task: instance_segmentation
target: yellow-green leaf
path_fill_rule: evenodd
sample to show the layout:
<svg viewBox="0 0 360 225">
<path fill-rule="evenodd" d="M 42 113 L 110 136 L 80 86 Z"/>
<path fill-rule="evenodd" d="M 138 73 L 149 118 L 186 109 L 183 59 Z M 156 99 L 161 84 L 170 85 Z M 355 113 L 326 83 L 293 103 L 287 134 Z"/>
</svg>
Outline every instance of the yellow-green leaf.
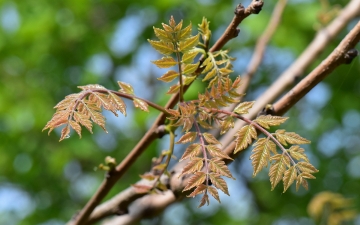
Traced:
<svg viewBox="0 0 360 225">
<path fill-rule="evenodd" d="M 275 158 L 277 159 L 271 164 L 269 172 L 269 175 L 272 189 L 270 190 L 274 190 L 274 189 L 279 182 L 283 177 L 283 175 L 286 169 L 286 165 L 284 155 L 280 154 L 279 154 L 274 157 Z"/>
<path fill-rule="evenodd" d="M 161 59 L 153 61 L 150 61 L 160 68 L 168 68 L 173 66 L 177 64 L 177 61 L 173 60 L 175 59 L 171 57 L 162 57 Z"/>
<path fill-rule="evenodd" d="M 191 74 L 196 71 L 198 67 L 200 62 L 199 62 L 195 64 L 186 64 L 185 68 L 183 70 L 183 74 Z"/>
<path fill-rule="evenodd" d="M 177 33 L 177 39 L 180 41 L 182 41 L 186 39 L 190 36 L 192 29 L 192 25 L 191 22 L 188 26 L 181 30 Z"/>
<path fill-rule="evenodd" d="M 156 79 L 163 81 L 164 82 L 170 82 L 174 80 L 175 78 L 179 77 L 179 73 L 177 73 L 177 72 L 173 70 L 168 70 L 170 71 L 167 71 L 164 75 L 159 78 Z"/>
<path fill-rule="evenodd" d="M 281 129 L 279 130 L 277 130 L 275 134 L 279 142 L 285 146 L 287 146 L 287 143 L 292 144 L 307 144 L 311 143 L 310 141 L 293 132 L 286 132 L 285 130 Z"/>
<path fill-rule="evenodd" d="M 212 134 L 208 133 L 207 134 L 206 132 L 202 134 L 203 136 L 207 142 L 207 143 L 212 144 L 218 144 L 222 145 L 221 144 Z"/>
<path fill-rule="evenodd" d="M 212 78 L 217 75 L 217 68 L 214 67 L 210 72 L 206 74 L 206 75 L 203 79 L 202 81 L 206 81 Z"/>
<path fill-rule="evenodd" d="M 155 35 L 162 41 L 166 42 L 170 42 L 174 41 L 174 39 L 171 34 L 170 34 L 164 30 L 157 28 L 153 27 Z"/>
<path fill-rule="evenodd" d="M 255 102 L 256 101 L 252 101 L 250 102 L 242 102 L 239 104 L 238 105 L 234 110 L 235 113 L 240 114 L 248 114 L 248 110 L 252 108 L 252 107 Z"/>
<path fill-rule="evenodd" d="M 286 191 L 295 180 L 297 177 L 297 171 L 295 167 L 296 166 L 292 166 L 287 170 L 285 171 L 283 179 L 284 188 L 283 193 L 287 192 Z"/>
<path fill-rule="evenodd" d="M 152 45 L 152 47 L 160 53 L 165 55 L 169 55 L 175 52 L 174 47 L 172 43 L 166 43 L 162 41 L 157 41 L 149 40 L 148 38 L 148 42 Z"/>
<path fill-rule="evenodd" d="M 309 161 L 306 155 L 305 154 L 305 150 L 299 146 L 297 145 L 293 145 L 293 147 L 292 145 L 288 151 L 290 153 L 291 157 L 292 157 L 297 160 L 301 160 L 302 159 L 307 162 L 309 162 Z"/>
<path fill-rule="evenodd" d="M 252 143 L 252 139 L 256 139 L 257 137 L 257 133 L 255 129 L 252 125 L 247 125 L 243 127 L 235 134 L 236 140 L 235 138 L 236 145 L 234 150 L 234 154 L 235 154 L 240 151 L 245 149 L 246 148 Z"/>
<path fill-rule="evenodd" d="M 261 138 L 254 144 L 255 148 L 251 151 L 253 152 L 250 158 L 252 160 L 253 172 L 253 176 L 256 176 L 258 172 L 260 172 L 263 168 L 267 166 L 270 158 L 270 153 L 271 149 L 276 148 L 275 144 L 271 141 L 266 138 Z"/>
<path fill-rule="evenodd" d="M 196 46 L 199 42 L 199 34 L 198 34 L 195 36 L 190 37 L 185 40 L 180 42 L 179 47 L 179 51 L 184 53 L 185 52 L 190 50 Z"/>
<path fill-rule="evenodd" d="M 120 91 L 126 94 L 133 95 L 134 93 L 133 87 L 131 85 L 124 82 L 122 82 L 118 81 L 118 84 L 120 88 Z"/>
<path fill-rule="evenodd" d="M 269 127 L 272 126 L 277 126 L 285 122 L 288 118 L 286 117 L 275 116 L 269 115 L 262 115 L 258 117 L 254 120 L 254 121 L 258 123 L 261 126 L 267 129 L 271 128 Z"/>
<path fill-rule="evenodd" d="M 182 55 L 182 63 L 189 64 L 187 63 L 192 63 L 194 59 L 198 53 L 199 52 L 194 51 L 190 51 L 185 53 Z"/>
<path fill-rule="evenodd" d="M 180 85 L 178 84 L 174 84 L 176 85 L 171 86 L 168 91 L 167 94 L 174 94 L 178 92 L 180 87 Z"/>
</svg>

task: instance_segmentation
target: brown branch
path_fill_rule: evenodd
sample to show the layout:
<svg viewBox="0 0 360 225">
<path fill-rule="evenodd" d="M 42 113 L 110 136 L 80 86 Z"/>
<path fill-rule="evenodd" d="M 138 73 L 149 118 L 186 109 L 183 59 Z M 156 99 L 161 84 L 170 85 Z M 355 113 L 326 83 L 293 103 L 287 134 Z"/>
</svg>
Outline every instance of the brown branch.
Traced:
<svg viewBox="0 0 360 225">
<path fill-rule="evenodd" d="M 142 138 L 121 163 L 117 166 L 115 170 L 108 174 L 96 192 L 83 208 L 67 225 L 81 225 L 86 223 L 90 215 L 97 205 L 98 205 L 111 189 L 114 185 L 150 144 L 156 139 L 164 134 L 164 130 L 160 126 L 164 124 L 166 117 L 165 113 L 161 113 L 152 126 Z M 235 16 L 228 28 L 221 37 L 221 41 L 217 41 L 209 51 L 213 52 L 221 49 L 228 41 L 237 36 L 238 35 L 230 35 L 230 32 L 237 29 L 236 27 L 241 23 L 241 21 L 251 14 L 257 14 L 261 9 L 263 4 L 262 0 L 253 0 L 249 6 L 244 11 L 242 6 L 238 5 L 235 11 Z M 179 99 L 179 93 L 174 95 L 173 95 L 166 105 L 165 109 L 174 107 L 177 103 Z M 188 89 L 190 85 L 184 85 L 184 92 Z"/>
<path fill-rule="evenodd" d="M 286 112 L 304 96 L 315 86 L 331 73 L 337 67 L 342 64 L 348 63 L 348 59 L 352 59 L 358 55 L 357 51 L 353 49 L 360 40 L 360 22 L 358 22 L 354 28 L 350 32 L 346 37 L 330 55 L 306 77 L 284 96 L 273 105 L 275 115 L 282 115 Z"/>
<path fill-rule="evenodd" d="M 133 224 L 143 218 L 157 214 L 166 208 L 167 206 L 184 197 L 182 190 L 186 185 L 188 177 L 184 179 L 179 179 L 178 177 L 181 173 L 184 162 L 176 164 L 172 172 L 172 176 L 169 182 L 171 189 L 171 193 L 166 192 L 162 195 L 147 195 L 134 202 L 130 209 L 128 214 L 116 218 L 103 223 L 107 225 L 118 224 Z M 310 78 L 313 73 L 321 74 L 325 73 L 327 74 L 343 63 L 347 63 L 346 59 L 348 58 L 350 49 L 350 55 L 355 56 L 351 50 L 360 40 L 360 22 L 358 22 L 354 29 L 347 35 L 336 49 L 329 55 L 327 59 L 314 70 L 309 76 Z M 273 105 L 280 115 L 284 113 L 289 109 L 288 104 L 293 105 L 298 101 L 298 97 L 294 97 L 291 90 L 290 93 L 284 97 L 285 100 L 280 100 Z M 232 157 L 236 157 L 233 152 L 235 145 L 231 144 L 223 151 Z M 313 87 L 315 85 L 305 86 L 301 86 L 299 82 L 299 87 L 297 85 L 296 89 L 303 87 L 305 89 L 301 94 L 297 94 L 294 96 L 303 96 L 307 92 L 309 87 Z M 314 81 L 310 81 L 312 85 L 313 83 L 319 80 L 318 76 L 313 76 Z M 329 69 L 322 70 L 327 66 L 332 67 Z M 126 223 L 121 223 L 125 220 L 126 218 Z M 327 63 L 333 63 L 331 65 Z"/>
<path fill-rule="evenodd" d="M 246 93 L 251 80 L 253 76 L 257 70 L 263 58 L 266 47 L 268 43 L 271 39 L 280 22 L 284 9 L 287 3 L 287 0 L 279 0 L 276 5 L 273 11 L 272 15 L 268 24 L 265 30 L 257 41 L 252 57 L 248 65 L 245 73 L 241 75 L 242 81 L 241 79 L 242 84 L 237 91 L 240 93 Z"/>
<path fill-rule="evenodd" d="M 292 65 L 278 77 L 278 78 L 256 101 L 254 105 L 248 114 L 249 118 L 253 118 L 268 104 L 272 103 L 290 88 L 299 77 L 303 75 L 306 69 L 317 59 L 320 54 L 335 37 L 353 19 L 360 15 L 360 0 L 351 0 L 333 21 L 326 27 L 319 31 L 313 40 Z M 233 130 L 224 135 L 220 141 L 224 146 L 228 146 L 233 139 L 234 133 L 244 125 L 240 120 L 235 125 Z"/>
</svg>

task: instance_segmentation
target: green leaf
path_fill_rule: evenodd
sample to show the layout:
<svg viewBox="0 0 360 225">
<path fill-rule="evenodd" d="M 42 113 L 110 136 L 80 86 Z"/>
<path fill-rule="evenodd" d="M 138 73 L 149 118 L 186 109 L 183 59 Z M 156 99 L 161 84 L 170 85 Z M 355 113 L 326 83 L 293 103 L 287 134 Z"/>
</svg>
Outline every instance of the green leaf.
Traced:
<svg viewBox="0 0 360 225">
<path fill-rule="evenodd" d="M 186 39 L 190 36 L 192 29 L 192 25 L 191 22 L 188 26 L 181 30 L 177 33 L 177 39 L 180 41 L 182 41 Z"/>
</svg>

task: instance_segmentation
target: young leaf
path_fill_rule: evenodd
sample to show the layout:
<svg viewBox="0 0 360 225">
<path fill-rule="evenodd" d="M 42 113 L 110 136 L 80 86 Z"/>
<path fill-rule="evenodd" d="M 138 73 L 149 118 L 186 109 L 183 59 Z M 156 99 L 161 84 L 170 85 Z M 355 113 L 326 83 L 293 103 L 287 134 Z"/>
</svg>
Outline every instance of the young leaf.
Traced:
<svg viewBox="0 0 360 225">
<path fill-rule="evenodd" d="M 124 102 L 120 97 L 116 95 L 111 92 L 109 92 L 110 102 L 114 105 L 116 109 L 120 111 L 125 117 L 126 115 L 126 106 Z"/>
<path fill-rule="evenodd" d="M 217 75 L 217 68 L 214 68 L 208 73 L 207 74 L 202 80 L 203 82 L 208 80 L 212 78 Z"/>
<path fill-rule="evenodd" d="M 150 61 L 158 67 L 161 68 L 168 68 L 173 66 L 177 64 L 177 61 L 173 60 L 175 59 L 171 57 L 162 57 L 162 58 L 158 60 L 152 61 Z"/>
<path fill-rule="evenodd" d="M 285 146 L 287 146 L 287 143 L 292 144 L 309 144 L 310 142 L 310 141 L 293 132 L 286 132 L 285 130 L 281 129 L 279 130 L 277 130 L 275 134 L 279 142 Z"/>
<path fill-rule="evenodd" d="M 291 157 L 292 157 L 297 160 L 301 160 L 302 159 L 307 162 L 309 162 L 309 160 L 305 154 L 305 153 L 304 149 L 297 145 L 293 145 L 293 147 L 292 145 L 288 151 L 290 153 Z"/>
<path fill-rule="evenodd" d="M 153 27 L 155 35 L 162 41 L 167 42 L 171 42 L 175 41 L 172 39 L 174 39 L 171 34 L 170 34 L 164 30 L 154 27 Z"/>
<path fill-rule="evenodd" d="M 191 22 L 188 26 L 181 30 L 177 33 L 177 38 L 179 41 L 183 41 L 188 38 L 191 34 L 192 29 L 192 25 Z"/>
<path fill-rule="evenodd" d="M 183 74 L 191 74 L 196 71 L 198 67 L 200 62 L 199 62 L 195 64 L 187 64 L 183 70 Z"/>
<path fill-rule="evenodd" d="M 310 173 L 315 173 L 319 171 L 311 164 L 307 162 L 299 162 L 295 165 L 303 172 Z"/>
<path fill-rule="evenodd" d="M 235 113 L 240 114 L 248 114 L 248 110 L 252 108 L 252 107 L 255 102 L 256 101 L 253 101 L 249 102 L 243 102 L 238 105 L 234 110 Z"/>
<path fill-rule="evenodd" d="M 301 184 L 307 191 L 308 189 L 308 183 L 306 179 L 302 177 L 302 174 L 299 174 L 296 180 L 297 180 L 296 183 L 296 190 L 297 192 Z"/>
<path fill-rule="evenodd" d="M 199 42 L 199 34 L 198 34 L 195 36 L 190 37 L 185 40 L 180 42 L 179 47 L 179 51 L 185 53 L 185 52 L 190 50 L 196 46 Z"/>
<path fill-rule="evenodd" d="M 182 144 L 190 142 L 193 142 L 195 139 L 197 135 L 197 132 L 188 132 L 184 134 L 176 143 L 178 144 Z"/>
<path fill-rule="evenodd" d="M 152 46 L 152 47 L 160 53 L 164 55 L 169 55 L 176 51 L 175 50 L 173 44 L 169 42 L 157 41 L 155 41 L 148 39 L 148 41 Z"/>
<path fill-rule="evenodd" d="M 192 158 L 195 157 L 200 154 L 201 146 L 200 144 L 196 143 L 189 145 L 186 149 L 184 153 L 179 161 L 181 161 L 188 158 Z"/>
<path fill-rule="evenodd" d="M 283 179 L 284 187 L 283 193 L 287 192 L 286 191 L 295 180 L 297 177 L 297 171 L 295 166 L 291 166 L 288 170 L 285 171 Z"/>
<path fill-rule="evenodd" d="M 69 123 L 72 128 L 76 131 L 80 138 L 81 138 L 81 126 L 78 124 L 80 123 L 78 123 L 73 120 L 69 120 Z"/>
<path fill-rule="evenodd" d="M 227 166 L 226 166 L 224 161 L 223 161 L 218 158 L 212 158 L 209 162 L 209 164 L 210 170 L 223 176 L 225 176 L 231 178 L 235 180 Z"/>
<path fill-rule="evenodd" d="M 202 134 L 203 136 L 207 142 L 207 143 L 212 144 L 218 144 L 222 145 L 221 144 L 212 134 L 208 133 L 207 134 L 206 132 Z"/>
<path fill-rule="evenodd" d="M 210 172 L 209 177 L 211 181 L 214 186 L 222 191 L 226 194 L 230 196 L 229 194 L 227 185 L 225 181 L 219 174 L 211 173 Z"/>
<path fill-rule="evenodd" d="M 220 122 L 221 129 L 220 133 L 221 135 L 225 133 L 230 129 L 234 127 L 234 123 L 233 118 L 234 117 L 228 116 L 226 119 Z"/>
<path fill-rule="evenodd" d="M 176 85 L 171 86 L 168 91 L 167 94 L 173 94 L 177 93 L 180 87 L 180 85 L 178 84 L 174 84 Z"/>
<path fill-rule="evenodd" d="M 275 190 L 274 189 L 279 182 L 283 177 L 284 173 L 286 169 L 286 165 L 285 161 L 286 159 L 284 155 L 282 154 L 278 154 L 274 156 L 271 158 L 275 161 L 270 165 L 269 175 L 272 188 L 271 190 Z"/>
<path fill-rule="evenodd" d="M 158 178 L 158 176 L 155 176 L 151 174 L 145 174 L 141 175 L 138 175 L 143 179 L 145 179 L 150 181 L 154 180 Z"/>
<path fill-rule="evenodd" d="M 123 82 L 118 81 L 118 84 L 120 88 L 120 91 L 126 94 L 133 95 L 134 93 L 134 91 L 131 85 Z"/>
<path fill-rule="evenodd" d="M 205 192 L 207 188 L 207 186 L 203 184 L 200 184 L 191 194 L 186 197 L 195 197 L 197 195 L 201 194 Z"/>
<path fill-rule="evenodd" d="M 210 194 L 220 203 L 221 203 L 217 189 L 211 186 L 208 186 L 208 189 L 207 189 Z"/>
<path fill-rule="evenodd" d="M 269 115 L 260 115 L 262 116 L 258 116 L 254 121 L 258 123 L 261 126 L 267 129 L 271 128 L 269 127 L 272 126 L 277 126 L 285 122 L 288 118 L 286 117 L 275 116 Z"/>
<path fill-rule="evenodd" d="M 61 136 L 59 141 L 61 141 L 69 137 L 70 130 L 70 126 L 68 125 L 67 125 L 62 129 L 61 134 Z"/>
<path fill-rule="evenodd" d="M 141 109 L 142 111 L 149 112 L 148 108 L 148 104 L 146 102 L 136 98 L 134 98 L 133 102 L 135 107 Z"/>
<path fill-rule="evenodd" d="M 206 204 L 209 205 L 209 198 L 207 194 L 205 193 L 202 198 L 198 207 L 199 208 Z"/>
<path fill-rule="evenodd" d="M 221 158 L 229 159 L 230 160 L 234 160 L 226 154 L 227 153 L 222 152 L 220 148 L 215 145 L 206 145 L 206 148 L 208 152 L 209 152 L 212 157 Z"/>
<path fill-rule="evenodd" d="M 182 172 L 179 177 L 185 174 L 191 174 L 202 169 L 203 165 L 203 158 L 202 158 L 194 157 L 196 158 L 192 158 L 190 162 L 189 161 L 185 167 L 184 167 Z"/>
<path fill-rule="evenodd" d="M 234 154 L 235 154 L 240 151 L 245 149 L 246 148 L 252 143 L 252 139 L 256 139 L 257 137 L 257 133 L 255 129 L 252 125 L 247 125 L 243 127 L 236 133 L 235 137 L 236 137 L 235 143 L 236 141 L 236 145 L 234 150 Z"/>
<path fill-rule="evenodd" d="M 276 146 L 273 142 L 266 138 L 261 138 L 254 144 L 255 148 L 251 151 L 253 152 L 250 158 L 252 161 L 253 168 L 254 172 L 253 171 L 253 176 L 256 176 L 258 172 L 260 172 L 263 168 L 267 166 L 270 158 L 270 151 L 274 151 L 275 148 L 276 150 Z"/>
<path fill-rule="evenodd" d="M 83 114 L 78 112 L 74 112 L 74 117 L 75 121 L 79 123 L 83 126 L 87 128 L 90 132 L 90 133 L 94 133 L 92 131 L 92 123 L 89 118 L 91 118 L 87 115 L 85 115 Z"/>
<path fill-rule="evenodd" d="M 153 187 L 145 185 L 137 184 L 133 184 L 135 185 L 131 185 L 134 189 L 135 193 L 142 194 L 148 193 L 152 188 Z"/>
<path fill-rule="evenodd" d="M 187 63 L 192 63 L 194 59 L 198 53 L 199 52 L 194 51 L 190 51 L 185 53 L 184 53 L 182 57 L 182 63 L 189 64 Z"/>
<path fill-rule="evenodd" d="M 173 70 L 170 70 L 166 72 L 162 77 L 156 79 L 163 81 L 164 82 L 170 82 L 174 80 L 175 78 L 179 77 L 179 73 L 177 73 L 177 72 Z"/>
<path fill-rule="evenodd" d="M 183 188 L 183 192 L 191 189 L 197 186 L 198 186 L 204 182 L 206 178 L 206 174 L 203 172 L 199 172 L 201 171 L 197 172 L 196 171 L 195 175 L 190 178 L 188 183 L 184 189 Z"/>
</svg>

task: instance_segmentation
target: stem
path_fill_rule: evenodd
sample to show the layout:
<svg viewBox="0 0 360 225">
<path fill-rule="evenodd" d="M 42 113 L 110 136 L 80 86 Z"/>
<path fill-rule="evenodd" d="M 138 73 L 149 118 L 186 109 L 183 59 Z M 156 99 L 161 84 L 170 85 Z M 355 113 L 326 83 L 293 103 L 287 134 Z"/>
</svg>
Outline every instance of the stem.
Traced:
<svg viewBox="0 0 360 225">
<path fill-rule="evenodd" d="M 183 102 L 184 101 L 183 96 L 183 81 L 182 76 L 181 61 L 179 52 L 176 52 L 177 59 L 178 63 L 179 77 L 179 86 L 180 84 L 179 93 L 179 102 Z"/>
<path fill-rule="evenodd" d="M 195 122 L 194 125 L 196 129 L 200 142 L 201 142 L 202 152 L 205 160 L 204 160 L 206 175 L 206 186 L 209 186 L 208 182 L 208 178 L 209 170 L 208 163 L 207 158 L 208 160 L 207 154 L 205 148 L 205 143 L 203 137 L 201 133 L 200 128 L 197 122 Z"/>
</svg>

